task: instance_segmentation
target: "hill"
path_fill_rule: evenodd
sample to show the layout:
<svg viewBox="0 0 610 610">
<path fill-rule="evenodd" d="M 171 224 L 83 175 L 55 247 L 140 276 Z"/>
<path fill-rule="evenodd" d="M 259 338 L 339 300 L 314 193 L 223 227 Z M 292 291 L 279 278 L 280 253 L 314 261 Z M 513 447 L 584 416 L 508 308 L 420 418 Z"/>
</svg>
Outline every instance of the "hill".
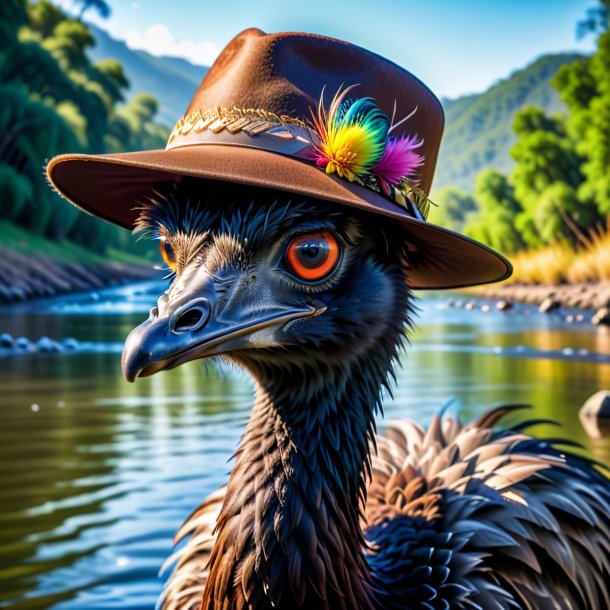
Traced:
<svg viewBox="0 0 610 610">
<path fill-rule="evenodd" d="M 564 107 L 550 81 L 560 66 L 581 56 L 573 53 L 566 53 L 541 57 L 523 69 L 517 71 L 480 94 L 469 95 L 452 100 L 443 100 L 446 117 L 446 126 L 434 183 L 435 190 L 447 186 L 457 186 L 471 193 L 477 173 L 487 167 L 495 167 L 507 173 L 513 164 L 508 152 L 517 139 L 512 132 L 513 116 L 517 110 L 529 105 L 537 106 L 550 113 L 562 111 Z"/>
<path fill-rule="evenodd" d="M 173 57 L 156 57 L 144 51 L 130 49 L 125 42 L 113 38 L 104 30 L 92 24 L 88 24 L 96 40 L 96 44 L 88 54 L 94 62 L 113 57 L 122 63 L 130 85 L 127 97 L 144 92 L 152 93 L 160 103 L 159 121 L 171 128 L 182 114 L 207 71 L 206 67 L 196 66 L 181 58 Z"/>
</svg>

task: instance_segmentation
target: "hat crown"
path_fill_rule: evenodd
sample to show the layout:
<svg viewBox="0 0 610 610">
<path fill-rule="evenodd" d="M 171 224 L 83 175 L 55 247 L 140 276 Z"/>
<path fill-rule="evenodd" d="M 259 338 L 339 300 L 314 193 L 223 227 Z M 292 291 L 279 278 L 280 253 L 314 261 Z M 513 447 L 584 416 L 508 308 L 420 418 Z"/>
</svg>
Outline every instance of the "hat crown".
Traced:
<svg viewBox="0 0 610 610">
<path fill-rule="evenodd" d="M 424 142 L 420 150 L 425 160 L 418 176 L 420 188 L 427 193 L 430 189 L 444 125 L 444 114 L 439 101 L 429 89 L 413 75 L 388 60 L 353 44 L 322 36 L 304 33 L 267 34 L 257 28 L 250 28 L 237 35 L 222 51 L 206 75 L 188 107 L 186 114 L 220 107 L 261 109 L 279 116 L 284 115 L 307 121 L 316 107 L 324 89 L 326 105 L 340 88 L 356 84 L 353 97 L 371 97 L 389 118 L 394 114 L 396 122 L 418 109 L 413 116 L 394 131 L 394 135 L 408 134 L 421 136 Z"/>
</svg>

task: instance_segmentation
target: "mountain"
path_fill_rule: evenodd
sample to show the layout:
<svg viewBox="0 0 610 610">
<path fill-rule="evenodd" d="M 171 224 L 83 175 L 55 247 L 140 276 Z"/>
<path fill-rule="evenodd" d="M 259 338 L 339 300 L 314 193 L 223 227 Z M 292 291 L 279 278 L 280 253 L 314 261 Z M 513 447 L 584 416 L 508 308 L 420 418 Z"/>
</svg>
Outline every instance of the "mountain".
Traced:
<svg viewBox="0 0 610 610">
<path fill-rule="evenodd" d="M 542 56 L 525 68 L 517 71 L 492 86 L 483 93 L 465 96 L 452 100 L 443 99 L 446 118 L 445 130 L 433 187 L 437 189 L 447 186 L 456 186 L 472 193 L 476 176 L 483 168 L 494 167 L 508 173 L 514 164 L 508 151 L 517 140 L 511 129 L 515 112 L 528 105 L 537 106 L 549 113 L 563 111 L 564 107 L 550 81 L 560 66 L 573 61 L 583 56 L 573 53 Z"/>
<path fill-rule="evenodd" d="M 513 165 L 509 152 L 516 139 L 512 131 L 513 117 L 516 111 L 528 105 L 535 105 L 550 113 L 563 110 L 563 105 L 549 82 L 560 66 L 582 57 L 574 52 L 544 56 L 495 84 L 483 93 L 442 100 L 446 115 L 445 131 L 434 183 L 435 190 L 450 185 L 472 192 L 477 173 L 487 167 L 494 167 L 508 173 Z M 111 57 L 121 61 L 131 85 L 129 95 L 144 92 L 152 93 L 160 101 L 160 121 L 171 128 L 184 111 L 208 68 L 193 65 L 186 60 L 175 57 L 156 57 L 144 51 L 129 49 L 123 41 L 116 40 L 100 28 L 90 25 L 96 39 L 96 45 L 90 52 L 91 59 L 97 61 Z"/>
<path fill-rule="evenodd" d="M 122 41 L 114 39 L 104 30 L 88 22 L 88 26 L 94 34 L 96 44 L 88 53 L 94 62 L 109 58 L 116 59 L 122 63 L 130 85 L 128 96 L 144 92 L 152 93 L 160 102 L 159 121 L 171 128 L 183 113 L 199 84 L 209 68 L 194 65 L 186 60 L 176 57 L 156 57 L 144 51 L 131 49 Z"/>
</svg>

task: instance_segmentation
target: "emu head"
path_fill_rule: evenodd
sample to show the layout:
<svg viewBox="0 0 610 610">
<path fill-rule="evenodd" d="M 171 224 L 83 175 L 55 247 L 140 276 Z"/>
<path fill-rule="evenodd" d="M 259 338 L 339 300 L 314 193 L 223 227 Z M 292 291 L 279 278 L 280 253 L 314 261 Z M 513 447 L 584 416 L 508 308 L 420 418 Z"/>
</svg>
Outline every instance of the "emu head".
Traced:
<svg viewBox="0 0 610 610">
<path fill-rule="evenodd" d="M 160 240 L 163 255 L 174 273 L 170 288 L 160 296 L 148 319 L 129 335 L 123 353 L 123 374 L 129 381 L 197 359 L 220 354 L 254 372 L 291 366 L 296 370 L 328 371 L 338 364 L 349 374 L 349 363 L 373 353 L 384 356 L 386 374 L 401 344 L 410 311 L 410 296 L 404 274 L 407 263 L 406 235 L 399 223 L 350 208 L 267 191 L 224 187 L 218 191 L 195 179 L 185 179 L 156 195 L 142 209 L 137 228 Z"/>
</svg>

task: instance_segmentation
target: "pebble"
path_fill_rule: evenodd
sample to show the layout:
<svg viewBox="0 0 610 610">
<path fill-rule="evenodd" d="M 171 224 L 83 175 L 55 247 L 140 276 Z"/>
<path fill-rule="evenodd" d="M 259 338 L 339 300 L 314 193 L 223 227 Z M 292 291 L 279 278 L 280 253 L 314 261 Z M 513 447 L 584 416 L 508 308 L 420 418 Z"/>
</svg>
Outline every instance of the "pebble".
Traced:
<svg viewBox="0 0 610 610">
<path fill-rule="evenodd" d="M 565 319 L 566 322 L 571 324 L 571 323 L 575 322 L 575 318 L 576 319 L 574 315 L 567 315 Z"/>
<path fill-rule="evenodd" d="M 486 313 L 490 311 L 490 306 L 487 304 L 485 304 L 481 306 L 481 311 Z"/>
<path fill-rule="evenodd" d="M 606 418 L 610 418 L 610 391 L 606 390 L 600 390 L 591 396 L 580 409 L 580 414 L 587 417 Z"/>
<path fill-rule="evenodd" d="M 14 343 L 17 348 L 22 350 L 26 350 L 28 351 L 32 349 L 32 345 L 30 341 L 25 337 L 20 337 L 16 339 Z"/>
<path fill-rule="evenodd" d="M 610 326 L 610 309 L 607 307 L 603 307 L 597 311 L 594 315 L 592 319 L 592 323 L 597 326 Z"/>
<path fill-rule="evenodd" d="M 465 309 L 468 311 L 472 311 L 475 307 L 475 303 L 473 302 L 468 302 L 467 304 L 466 302 Z"/>
<path fill-rule="evenodd" d="M 67 350 L 74 350 L 78 348 L 78 341 L 74 338 L 67 338 L 62 341 L 63 347 Z"/>
<path fill-rule="evenodd" d="M 61 346 L 56 342 L 52 340 L 46 336 L 42 336 L 36 343 L 36 348 L 41 352 L 46 353 L 57 352 L 61 351 Z"/>
<path fill-rule="evenodd" d="M 540 305 L 538 310 L 542 313 L 548 313 L 554 311 L 560 307 L 560 302 L 552 297 L 547 297 Z"/>
<path fill-rule="evenodd" d="M 600 390 L 594 394 L 584 403 L 579 412 L 579 418 L 584 429 L 591 438 L 602 438 L 610 436 L 610 391 L 606 390 Z"/>
<path fill-rule="evenodd" d="M 38 412 L 40 410 L 40 406 L 37 404 L 32 404 L 31 407 L 30 406 L 32 412 Z"/>
<path fill-rule="evenodd" d="M 501 300 L 496 303 L 496 308 L 500 311 L 507 311 L 513 308 L 513 304 L 510 302 L 505 300 Z"/>
</svg>

